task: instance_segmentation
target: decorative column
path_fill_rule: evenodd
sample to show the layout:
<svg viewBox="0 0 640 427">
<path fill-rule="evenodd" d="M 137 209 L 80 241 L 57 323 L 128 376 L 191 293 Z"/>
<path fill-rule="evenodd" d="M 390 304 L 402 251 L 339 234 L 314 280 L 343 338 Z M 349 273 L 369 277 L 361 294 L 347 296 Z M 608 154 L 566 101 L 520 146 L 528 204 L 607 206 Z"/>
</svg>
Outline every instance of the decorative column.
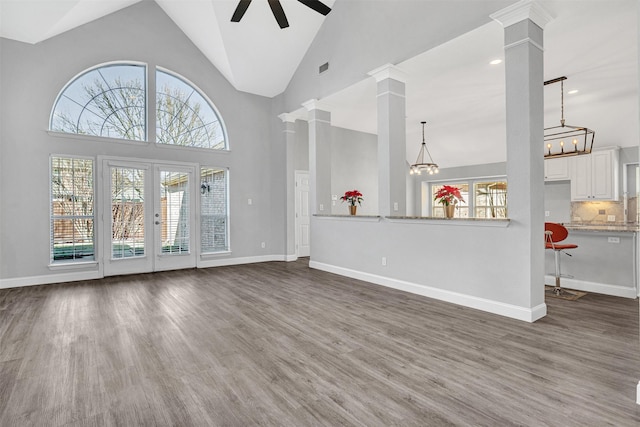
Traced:
<svg viewBox="0 0 640 427">
<path fill-rule="evenodd" d="M 310 197 L 310 212 L 313 214 L 329 214 L 331 211 L 331 145 L 332 141 L 331 128 L 331 113 L 320 109 L 318 105 L 318 100 L 314 99 L 303 103 L 308 112 L 309 146 L 309 175 Z"/>
<path fill-rule="evenodd" d="M 401 71 L 393 65 L 388 64 L 368 73 L 376 79 L 377 85 L 377 105 L 378 157 L 379 215 L 384 216 L 405 216 L 407 211 L 406 178 L 407 173 L 406 150 L 406 112 L 405 83 L 406 79 Z"/>
<path fill-rule="evenodd" d="M 528 284 L 530 289 L 528 298 L 530 307 L 536 307 L 544 304 L 544 247 L 543 243 L 544 229 L 544 168 L 543 145 L 544 138 L 543 61 L 543 28 L 551 20 L 551 16 L 536 1 L 526 0 L 517 3 L 490 16 L 504 26 L 505 39 L 506 135 L 507 145 L 507 171 L 510 227 L 513 238 L 514 252 L 510 263 L 518 262 L 521 275 L 517 285 L 522 286 Z"/>
<path fill-rule="evenodd" d="M 295 166 L 294 162 L 295 156 L 294 150 L 295 142 L 295 118 L 292 114 L 284 113 L 277 116 L 283 121 L 283 127 L 285 146 L 285 180 L 286 184 L 285 207 L 285 254 L 286 260 L 296 260 L 295 235 Z"/>
</svg>

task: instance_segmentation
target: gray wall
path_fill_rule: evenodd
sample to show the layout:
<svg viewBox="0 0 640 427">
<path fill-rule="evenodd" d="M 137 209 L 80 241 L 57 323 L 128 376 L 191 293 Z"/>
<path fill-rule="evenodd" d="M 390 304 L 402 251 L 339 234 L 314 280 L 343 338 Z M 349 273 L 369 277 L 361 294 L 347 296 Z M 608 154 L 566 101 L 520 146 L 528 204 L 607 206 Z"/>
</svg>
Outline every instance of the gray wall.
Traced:
<svg viewBox="0 0 640 427">
<path fill-rule="evenodd" d="M 276 139 L 274 129 L 281 129 L 278 119 L 272 113 L 270 99 L 236 91 L 154 2 L 142 2 L 35 45 L 0 39 L 1 79 L 0 115 L 2 122 L 0 133 L 1 168 L 0 173 L 0 212 L 2 219 L 0 226 L 0 278 L 30 277 L 53 274 L 49 269 L 49 157 L 50 153 L 81 155 L 95 158 L 99 155 L 190 162 L 230 168 L 231 258 L 284 253 L 283 244 L 284 191 L 280 174 L 283 155 L 281 132 Z M 132 145 L 108 142 L 94 138 L 83 139 L 54 137 L 47 133 L 50 113 L 58 92 L 80 72 L 102 63 L 125 60 L 141 61 L 147 64 L 151 73 L 156 65 L 178 73 L 194 83 L 213 101 L 226 125 L 231 151 L 227 153 L 204 152 L 200 150 L 174 150 L 147 145 Z M 267 242 L 266 250 L 259 245 L 262 241 Z M 247 198 L 254 200 L 252 206 L 247 205 Z"/>
<path fill-rule="evenodd" d="M 364 195 L 362 205 L 358 207 L 358 214 L 367 215 L 378 215 L 378 175 L 377 152 L 377 135 L 340 128 L 332 127 L 332 158 L 331 181 L 332 195 L 339 197 L 332 209 L 331 214 L 348 214 L 347 204 L 338 199 L 345 191 L 357 189 Z"/>
</svg>

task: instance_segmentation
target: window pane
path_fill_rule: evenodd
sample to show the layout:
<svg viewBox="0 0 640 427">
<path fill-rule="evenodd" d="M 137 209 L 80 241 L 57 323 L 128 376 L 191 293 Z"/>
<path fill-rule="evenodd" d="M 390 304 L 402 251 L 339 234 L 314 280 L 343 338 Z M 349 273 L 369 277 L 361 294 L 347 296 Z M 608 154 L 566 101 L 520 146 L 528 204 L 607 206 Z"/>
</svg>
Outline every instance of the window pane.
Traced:
<svg viewBox="0 0 640 427">
<path fill-rule="evenodd" d="M 88 159 L 82 159 L 51 157 L 51 262 L 76 259 L 91 260 L 95 259 L 94 249 L 93 184 L 93 161 Z"/>
<path fill-rule="evenodd" d="M 483 218 L 507 218 L 507 183 L 504 181 L 490 181 L 488 182 L 475 182 L 474 187 L 476 217 Z"/>
<path fill-rule="evenodd" d="M 145 213 L 144 175 L 146 170 L 129 168 L 111 167 L 111 204 L 112 218 L 111 225 L 112 233 L 111 255 L 113 259 L 141 256 L 145 256 L 145 231 L 144 227 Z"/>
<path fill-rule="evenodd" d="M 227 188 L 227 174 L 225 169 L 207 168 L 201 168 L 201 182 L 200 186 L 201 202 L 201 253 L 207 253 L 223 251 L 227 251 L 229 247 L 228 242 L 228 211 Z"/>
<path fill-rule="evenodd" d="M 124 64 L 105 66 L 88 71 L 78 77 L 67 86 L 59 96 L 53 111 L 50 127 L 51 130 L 71 133 L 142 141 L 146 139 L 146 107 L 145 67 L 136 65 Z"/>
<path fill-rule="evenodd" d="M 435 196 L 441 188 L 446 185 L 458 188 L 464 201 L 459 201 L 454 212 L 454 218 L 468 218 L 469 216 L 468 202 L 469 198 L 469 183 L 439 183 L 441 184 L 431 186 L 432 190 L 431 196 L 432 204 L 432 215 L 435 217 L 445 217 L 444 210 L 441 204 L 434 200 Z"/>
<path fill-rule="evenodd" d="M 161 171 L 160 176 L 161 182 L 160 195 L 161 193 L 162 251 L 163 254 L 176 254 L 189 253 L 190 247 L 190 212 L 189 173 L 170 171 Z"/>
<path fill-rule="evenodd" d="M 226 150 L 226 140 L 221 123 L 214 109 L 197 89 L 175 76 L 161 71 L 156 71 L 156 85 L 157 89 L 156 100 L 156 137 L 158 143 L 194 147 Z"/>
</svg>

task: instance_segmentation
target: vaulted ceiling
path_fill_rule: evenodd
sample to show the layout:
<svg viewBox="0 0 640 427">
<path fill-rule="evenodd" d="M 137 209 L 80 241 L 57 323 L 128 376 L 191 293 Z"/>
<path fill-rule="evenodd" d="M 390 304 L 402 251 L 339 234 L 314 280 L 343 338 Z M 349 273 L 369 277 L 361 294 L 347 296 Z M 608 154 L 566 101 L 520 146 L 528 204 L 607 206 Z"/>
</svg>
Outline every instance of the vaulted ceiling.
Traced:
<svg viewBox="0 0 640 427">
<path fill-rule="evenodd" d="M 290 24 L 289 28 L 281 29 L 274 18 L 267 1 L 253 0 L 239 23 L 230 22 L 239 0 L 155 0 L 155 1 L 227 79 L 238 90 L 269 97 L 275 96 L 283 92 L 323 22 L 325 17 L 296 0 L 281 0 L 282 6 Z M 29 43 L 37 43 L 141 1 L 154 1 L 150 0 L 0 0 L 0 36 Z M 325 5 L 332 7 L 335 0 L 322 0 Z"/>
<path fill-rule="evenodd" d="M 284 91 L 325 19 L 338 19 L 331 14 L 325 17 L 296 0 L 280 0 L 290 23 L 290 28 L 280 29 L 266 0 L 253 0 L 240 23 L 230 22 L 239 0 L 0 0 L 0 36 L 29 43 L 36 43 L 141 1 L 155 1 L 237 90 L 269 97 L 276 96 Z M 490 66 L 489 61 L 504 58 L 503 30 L 498 23 L 491 23 L 396 65 L 407 74 L 407 161 L 415 160 L 421 140 L 420 121 L 426 120 L 428 145 L 434 160 L 444 167 L 504 161 L 506 157 L 504 89 L 504 63 Z M 565 75 L 565 114 L 568 124 L 586 126 L 596 131 L 596 145 L 638 146 L 638 3 L 634 0 L 538 0 L 555 17 L 545 28 L 545 80 Z M 375 82 L 369 78 L 321 100 L 331 112 L 333 125 L 376 134 Z M 557 125 L 559 120 L 559 86 L 551 85 L 545 88 L 545 126 Z M 322 0 L 328 7 L 333 7 L 336 0 Z M 568 94 L 568 90 L 579 90 L 574 94 Z"/>
</svg>

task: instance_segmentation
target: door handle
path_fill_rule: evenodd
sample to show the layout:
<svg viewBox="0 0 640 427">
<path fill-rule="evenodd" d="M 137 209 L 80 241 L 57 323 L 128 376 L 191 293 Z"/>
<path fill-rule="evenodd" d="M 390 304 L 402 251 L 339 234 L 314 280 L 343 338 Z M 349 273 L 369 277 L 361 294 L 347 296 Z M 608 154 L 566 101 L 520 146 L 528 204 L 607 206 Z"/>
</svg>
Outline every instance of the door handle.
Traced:
<svg viewBox="0 0 640 427">
<path fill-rule="evenodd" d="M 160 225 L 160 221 L 155 221 L 155 225 Z"/>
</svg>

